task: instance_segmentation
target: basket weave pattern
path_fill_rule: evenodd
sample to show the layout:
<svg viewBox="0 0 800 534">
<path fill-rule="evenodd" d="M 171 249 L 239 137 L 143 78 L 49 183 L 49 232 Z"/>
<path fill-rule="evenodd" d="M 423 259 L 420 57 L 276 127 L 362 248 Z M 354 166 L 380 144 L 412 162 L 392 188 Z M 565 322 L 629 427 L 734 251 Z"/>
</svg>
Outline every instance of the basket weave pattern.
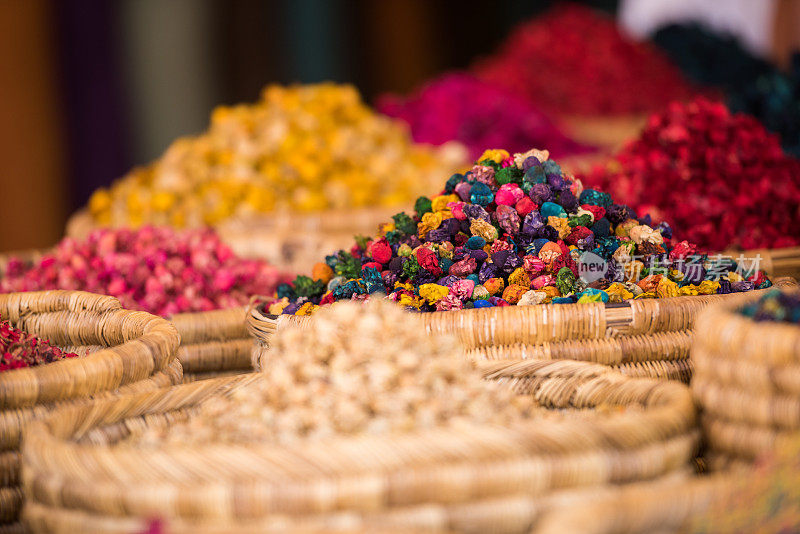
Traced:
<svg viewBox="0 0 800 534">
<path fill-rule="evenodd" d="M 595 303 L 576 305 L 549 304 L 533 306 L 512 306 L 420 314 L 426 329 L 431 335 L 454 334 L 466 350 L 467 356 L 475 360 L 554 359 L 582 360 L 609 365 L 630 376 L 681 380 L 687 384 L 691 378 L 693 365 L 689 353 L 696 316 L 708 305 L 736 297 L 736 295 L 704 295 L 654 299 L 636 300 L 614 305 Z M 255 340 L 252 349 L 253 368 L 261 369 L 260 360 L 267 357 L 270 336 L 285 324 L 307 325 L 314 319 L 289 315 L 271 316 L 264 314 L 256 307 L 251 307 L 247 315 L 247 329 Z M 785 278 L 774 281 L 778 287 L 797 287 L 793 279 Z"/>
<path fill-rule="evenodd" d="M 548 496 L 561 490 L 627 483 L 685 469 L 698 445 L 694 408 L 689 390 L 679 383 L 629 378 L 604 366 L 584 362 L 530 361 L 485 363 L 484 376 L 507 384 L 520 394 L 531 395 L 541 406 L 565 412 L 525 421 L 512 428 L 462 425 L 398 435 L 337 437 L 292 447 L 260 444 L 140 447 L 112 444 L 141 425 L 164 424 L 183 416 L 204 399 L 259 378 L 255 375 L 204 381 L 150 393 L 100 401 L 94 408 L 73 407 L 31 427 L 24 445 L 24 483 L 29 500 L 24 515 L 34 531 L 66 532 L 78 526 L 118 533 L 144 527 L 139 517 L 164 517 L 171 532 L 214 532 L 232 528 L 256 531 L 270 528 L 331 529 L 347 517 L 353 530 L 450 530 L 466 524 L 526 532 Z M 612 409 L 625 406 L 636 407 L 630 414 Z"/>
<path fill-rule="evenodd" d="M 701 410 L 701 420 L 707 451 L 707 463 L 715 473 L 710 477 L 637 484 L 621 489 L 615 489 L 593 499 L 556 508 L 546 515 L 535 530 L 536 534 L 553 534 L 559 532 L 583 532 L 588 534 L 670 532 L 685 532 L 688 525 L 713 513 L 721 513 L 720 503 L 742 505 L 741 497 L 733 497 L 750 485 L 770 483 L 756 478 L 766 476 L 756 472 L 756 459 L 770 456 L 785 445 L 795 443 L 800 439 L 800 328 L 792 324 L 772 322 L 756 322 L 738 312 L 739 308 L 759 296 L 745 293 L 710 307 L 698 317 L 696 328 L 698 333 L 691 351 L 695 372 L 691 387 L 696 401 Z M 780 494 L 780 490 L 772 498 L 783 497 L 785 502 L 771 501 L 768 505 L 776 510 L 759 509 L 758 513 L 776 516 L 780 507 L 793 506 L 793 495 Z M 796 480 L 796 471 L 785 471 L 779 476 L 786 480 Z M 755 520 L 741 524 L 757 525 Z M 746 508 L 739 515 L 747 518 Z M 781 469 L 794 469 L 792 464 Z"/>
<path fill-rule="evenodd" d="M 749 463 L 762 453 L 772 450 L 783 440 L 790 438 L 800 432 L 800 329 L 795 325 L 773 322 L 756 322 L 738 312 L 739 307 L 755 297 L 749 296 L 709 309 L 697 324 L 704 334 L 697 339 L 691 355 L 697 363 L 697 374 L 692 386 L 696 399 L 703 407 L 703 426 L 708 442 L 713 466 L 722 467 L 728 463 Z"/>
<path fill-rule="evenodd" d="M 75 291 L 47 291 L 40 292 L 0 294 L 0 315 L 16 326 L 70 350 L 89 350 L 90 354 L 34 367 L 18 369 L 0 374 L 0 501 L 1 506 L 0 522 L 15 520 L 21 504 L 19 485 L 19 447 L 23 428 L 31 421 L 44 417 L 59 406 L 67 404 L 89 405 L 90 398 L 100 398 L 107 395 L 143 392 L 178 383 L 182 380 L 182 370 L 175 356 L 179 342 L 179 335 L 173 326 L 165 320 L 143 312 L 124 310 L 116 298 Z"/>
</svg>

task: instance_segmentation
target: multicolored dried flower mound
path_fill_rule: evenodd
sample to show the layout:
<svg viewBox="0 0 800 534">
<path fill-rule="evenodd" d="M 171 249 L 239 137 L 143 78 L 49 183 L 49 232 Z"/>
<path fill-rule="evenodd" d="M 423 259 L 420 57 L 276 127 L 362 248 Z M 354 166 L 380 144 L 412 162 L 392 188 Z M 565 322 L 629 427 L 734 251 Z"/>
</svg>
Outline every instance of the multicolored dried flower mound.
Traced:
<svg viewBox="0 0 800 534">
<path fill-rule="evenodd" d="M 523 151 L 532 146 L 547 146 L 555 157 L 591 152 L 593 148 L 578 143 L 565 136 L 543 113 L 526 100 L 496 85 L 488 84 L 464 73 L 450 73 L 432 81 L 407 98 L 391 95 L 385 95 L 379 99 L 377 107 L 382 113 L 402 119 L 409 124 L 415 141 L 439 145 L 452 140 L 460 141 L 467 146 L 473 158 L 477 158 L 487 146 L 504 146 L 513 151 Z"/>
<path fill-rule="evenodd" d="M 460 168 L 465 162 L 464 148 L 458 145 L 436 148 L 412 143 L 405 124 L 376 113 L 364 104 L 353 86 L 326 84 L 284 87 L 272 85 L 264 90 L 260 101 L 254 104 L 217 108 L 213 113 L 208 131 L 198 137 L 177 139 L 160 159 L 147 167 L 136 169 L 107 189 L 98 189 L 89 202 L 89 211 L 97 225 L 136 226 L 147 223 L 172 225 L 177 227 L 213 225 L 232 217 L 291 210 L 303 212 L 355 207 L 399 205 L 429 191 L 434 177 Z"/>
<path fill-rule="evenodd" d="M 649 218 L 639 218 L 631 207 L 615 203 L 609 194 L 587 188 L 562 171 L 546 151 L 535 150 L 511 155 L 504 150 L 487 150 L 468 173 L 452 175 L 439 196 L 417 199 L 413 216 L 401 212 L 383 226 L 375 239 L 360 238 L 350 251 L 340 251 L 314 266 L 311 277 L 298 275 L 293 284 L 279 285 L 276 301 L 267 306 L 268 313 L 310 314 L 322 305 L 341 300 L 367 300 L 373 293 L 385 294 L 400 305 L 422 311 L 437 311 L 546 303 L 620 302 L 627 299 L 738 292 L 771 286 L 765 275 L 728 258 L 699 255 L 696 246 L 685 241 L 672 243 L 672 229 L 666 224 L 651 227 Z"/>
<path fill-rule="evenodd" d="M 800 324 L 800 293 L 794 292 L 786 292 L 775 290 L 769 292 L 756 301 L 746 306 L 741 310 L 742 314 L 752 318 L 757 321 L 765 321 L 786 322 Z"/>
<path fill-rule="evenodd" d="M 547 111 L 561 114 L 592 115 L 632 114 L 654 111 L 671 100 L 687 97 L 691 91 L 681 74 L 661 52 L 647 43 L 636 42 L 621 33 L 613 18 L 587 7 L 562 3 L 544 15 L 523 23 L 514 31 L 496 54 L 478 63 L 474 68 L 480 78 L 516 91 Z"/>
<path fill-rule="evenodd" d="M 0 292 L 60 289 L 83 290 L 117 297 L 124 307 L 166 316 L 176 313 L 201 311 L 242 306 L 255 294 L 272 294 L 278 284 L 289 278 L 263 261 L 240 259 L 210 229 L 177 231 L 164 227 L 146 227 L 135 230 L 95 230 L 85 240 L 63 239 L 53 251 L 32 265 L 13 259 L 7 264 L 5 275 L 0 281 Z"/>
<path fill-rule="evenodd" d="M 724 250 L 729 247 L 752 248 L 777 248 L 800 244 L 800 161 L 783 153 L 777 136 L 767 132 L 755 118 L 741 114 L 732 114 L 723 104 L 699 99 L 686 104 L 673 103 L 664 112 L 651 116 L 640 137 L 628 144 L 606 166 L 596 168 L 581 178 L 588 185 L 604 189 L 642 214 L 648 213 L 657 221 L 665 221 L 676 228 L 676 236 L 696 243 L 705 250 Z"/>
<path fill-rule="evenodd" d="M 233 392 L 232 397 L 218 397 L 203 404 L 197 416 L 185 422 L 149 432 L 137 439 L 141 442 L 201 443 L 219 441 L 293 444 L 301 440 L 315 440 L 337 435 L 402 433 L 463 422 L 510 425 L 534 411 L 532 399 L 515 395 L 511 389 L 482 380 L 480 373 L 461 355 L 459 344 L 449 336 L 429 337 L 424 329 L 395 306 L 385 302 L 374 301 L 365 306 L 344 302 L 320 312 L 311 328 L 289 327 L 276 332 L 262 363 L 263 380 Z"/>
<path fill-rule="evenodd" d="M 0 372 L 45 364 L 68 358 L 79 357 L 76 353 L 63 351 L 59 348 L 51 345 L 49 341 L 40 339 L 13 326 L 7 320 L 0 320 Z"/>
</svg>

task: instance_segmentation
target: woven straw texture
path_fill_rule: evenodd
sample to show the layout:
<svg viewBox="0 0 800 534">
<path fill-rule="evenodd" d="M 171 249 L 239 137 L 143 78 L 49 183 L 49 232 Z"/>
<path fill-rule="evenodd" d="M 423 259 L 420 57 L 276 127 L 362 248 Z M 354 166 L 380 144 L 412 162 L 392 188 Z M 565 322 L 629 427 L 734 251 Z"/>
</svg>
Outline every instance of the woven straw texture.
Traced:
<svg viewBox="0 0 800 534">
<path fill-rule="evenodd" d="M 726 493 L 734 482 L 731 476 L 716 475 L 712 477 L 682 478 L 677 477 L 650 482 L 634 483 L 623 487 L 609 488 L 590 494 L 571 495 L 554 505 L 537 523 L 532 532 L 536 534 L 557 534 L 568 533 L 595 534 L 628 534 L 673 533 L 686 532 L 693 518 L 706 512 L 715 500 Z"/>
<path fill-rule="evenodd" d="M 781 277 L 781 276 L 788 277 L 800 278 L 800 247 L 788 247 L 776 249 L 756 249 L 744 251 L 728 251 L 723 253 L 723 255 L 738 259 L 740 254 L 753 265 L 758 265 L 758 268 L 767 272 L 772 276 Z"/>
<path fill-rule="evenodd" d="M 66 404 L 88 404 L 90 398 L 100 398 L 113 392 L 120 394 L 142 392 L 178 383 L 182 380 L 182 370 L 176 358 L 179 336 L 174 327 L 167 321 L 144 312 L 124 310 L 116 298 L 75 291 L 48 291 L 40 292 L 0 294 L 0 315 L 21 329 L 47 339 L 68 350 L 91 351 L 88 355 L 43 365 L 0 373 L 0 501 L 3 505 L 0 522 L 14 521 L 19 510 L 19 447 L 23 427 L 31 421 L 44 417 L 58 406 Z"/>
<path fill-rule="evenodd" d="M 183 367 L 187 379 L 191 377 L 197 378 L 218 373 L 235 371 L 244 372 L 251 369 L 250 364 L 252 342 L 245 326 L 246 310 L 245 307 L 205 312 L 175 314 L 170 319 L 181 335 L 181 345 L 178 352 L 178 357 Z"/>
<path fill-rule="evenodd" d="M 707 456 L 706 463 L 715 474 L 711 477 L 667 482 L 645 483 L 622 489 L 614 488 L 587 501 L 566 501 L 544 518 L 535 530 L 536 534 L 553 534 L 558 532 L 615 533 L 685 532 L 692 523 L 727 519 L 721 513 L 720 503 L 735 503 L 741 512 L 730 520 L 755 528 L 761 520 L 747 514 L 766 513 L 765 517 L 774 517 L 782 507 L 792 506 L 797 496 L 796 452 L 800 441 L 800 327 L 786 323 L 756 322 L 737 312 L 742 306 L 759 296 L 745 293 L 710 307 L 697 319 L 697 335 L 691 353 L 696 368 L 691 388 L 700 411 Z M 782 481 L 785 486 L 764 497 L 762 503 L 744 502 L 736 491 L 753 499 L 760 496 L 745 488 L 767 486 Z M 795 454 L 793 463 L 773 463 L 773 474 L 763 473 L 764 461 L 783 449 Z"/>
<path fill-rule="evenodd" d="M 587 361 L 609 365 L 630 376 L 681 380 L 687 384 L 692 376 L 692 364 L 689 355 L 695 319 L 700 311 L 712 303 L 724 301 L 736 295 L 704 295 L 699 296 L 636 300 L 610 305 L 605 304 L 514 306 L 420 314 L 427 330 L 433 335 L 455 334 L 466 349 L 468 357 L 476 360 L 541 359 L 570 359 Z M 255 340 L 252 351 L 253 367 L 260 370 L 260 360 L 267 355 L 270 336 L 284 324 L 309 324 L 310 318 L 284 315 L 276 317 L 265 314 L 251 306 L 247 316 L 247 328 Z M 781 287 L 797 287 L 794 279 L 782 278 L 774 282 Z"/>
<path fill-rule="evenodd" d="M 184 372 L 184 380 L 200 379 L 206 376 L 210 377 L 222 372 L 235 371 L 245 372 L 250 370 L 251 350 L 252 343 L 246 329 L 245 322 L 246 308 L 177 314 L 169 319 L 177 329 L 181 338 L 181 344 L 178 353 L 178 357 Z M 28 250 L 0 256 L 0 277 L 9 258 L 13 258 L 33 262 L 38 260 L 46 252 L 39 250 Z"/>
<path fill-rule="evenodd" d="M 541 406 L 562 412 L 522 421 L 512 428 L 463 425 L 389 436 L 344 436 L 291 446 L 260 444 L 138 447 L 112 444 L 143 425 L 162 425 L 183 417 L 205 399 L 257 379 L 256 375 L 204 381 L 149 393 L 99 401 L 94 407 L 73 407 L 30 427 L 23 449 L 23 481 L 27 498 L 24 518 L 34 532 L 72 532 L 77 528 L 100 532 L 130 532 L 146 528 L 140 517 L 163 517 L 170 532 L 324 531 L 336 528 L 351 531 L 488 530 L 525 533 L 543 510 L 548 497 L 562 490 L 628 483 L 686 470 L 699 441 L 690 391 L 683 384 L 627 377 L 602 365 L 572 361 L 484 362 L 484 376 L 505 383 L 521 395 L 531 395 Z"/>
<path fill-rule="evenodd" d="M 800 328 L 792 324 L 773 322 L 756 322 L 738 312 L 739 307 L 756 297 L 748 295 L 708 310 L 699 320 L 698 328 L 704 335 L 698 337 L 691 353 L 697 367 L 692 387 L 695 397 L 703 408 L 703 428 L 708 444 L 711 467 L 722 467 L 729 462 L 749 463 L 762 453 L 772 450 L 800 430 Z"/>
</svg>

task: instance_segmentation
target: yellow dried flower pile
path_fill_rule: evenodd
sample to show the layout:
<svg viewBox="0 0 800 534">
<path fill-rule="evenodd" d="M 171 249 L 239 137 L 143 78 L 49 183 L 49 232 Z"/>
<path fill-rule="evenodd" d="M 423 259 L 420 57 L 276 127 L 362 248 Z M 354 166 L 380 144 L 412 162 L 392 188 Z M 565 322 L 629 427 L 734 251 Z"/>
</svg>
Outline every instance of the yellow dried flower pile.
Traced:
<svg viewBox="0 0 800 534">
<path fill-rule="evenodd" d="M 315 212 L 330 209 L 395 206 L 412 201 L 421 194 L 430 194 L 442 175 L 455 171 L 463 164 L 465 149 L 455 144 L 438 148 L 413 143 L 405 126 L 401 123 L 378 114 L 363 103 L 353 86 L 325 83 L 316 85 L 268 86 L 257 103 L 218 107 L 212 114 L 209 129 L 200 136 L 177 139 L 160 159 L 147 166 L 135 169 L 107 189 L 98 189 L 89 200 L 89 213 L 95 225 L 136 226 L 147 223 L 186 226 L 214 225 L 233 217 L 284 211 Z"/>
</svg>

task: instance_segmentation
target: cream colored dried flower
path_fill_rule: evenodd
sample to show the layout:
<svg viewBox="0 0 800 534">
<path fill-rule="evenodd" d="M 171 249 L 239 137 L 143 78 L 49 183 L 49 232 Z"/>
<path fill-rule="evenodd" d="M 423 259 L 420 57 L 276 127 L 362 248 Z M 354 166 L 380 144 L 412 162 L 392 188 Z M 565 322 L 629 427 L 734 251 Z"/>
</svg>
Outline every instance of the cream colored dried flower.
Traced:
<svg viewBox="0 0 800 534">
<path fill-rule="evenodd" d="M 440 426 L 465 420 L 481 424 L 511 424 L 530 413 L 532 400 L 518 397 L 505 387 L 484 381 L 464 355 L 453 337 L 428 335 L 418 318 L 383 300 L 375 300 L 365 305 L 348 302 L 338 303 L 315 314 L 310 328 L 290 327 L 277 332 L 262 363 L 263 379 L 246 388 L 239 389 L 230 398 L 216 398 L 206 402 L 192 421 L 175 425 L 165 430 L 151 432 L 143 439 L 181 442 L 274 442 L 289 444 L 302 439 L 314 439 L 343 434 L 404 432 Z"/>
</svg>

